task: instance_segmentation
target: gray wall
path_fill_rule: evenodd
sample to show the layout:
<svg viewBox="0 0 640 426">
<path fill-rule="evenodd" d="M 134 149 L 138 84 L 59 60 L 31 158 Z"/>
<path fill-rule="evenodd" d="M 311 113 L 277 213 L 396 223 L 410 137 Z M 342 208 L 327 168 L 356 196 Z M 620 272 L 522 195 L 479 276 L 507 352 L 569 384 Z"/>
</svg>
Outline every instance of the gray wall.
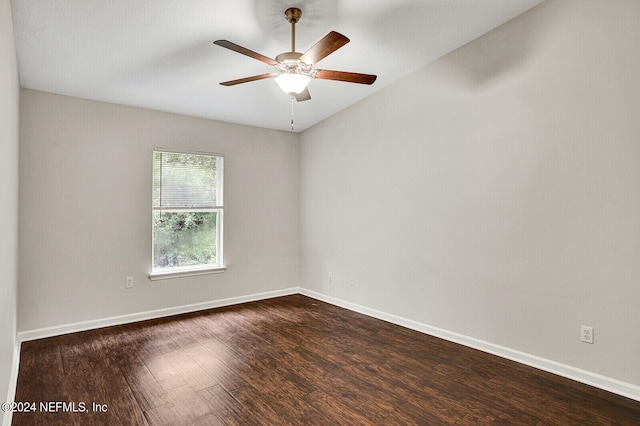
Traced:
<svg viewBox="0 0 640 426">
<path fill-rule="evenodd" d="M 267 292 L 299 286 L 299 147 L 297 135 L 85 100 L 22 89 L 20 109 L 20 286 L 18 310 L 18 332 Z M 228 269 L 225 273 L 150 282 L 147 277 L 151 260 L 151 198 L 152 152 L 154 146 L 225 154 L 225 258 Z M 127 276 L 134 276 L 134 288 L 126 291 L 124 283 Z"/>
<path fill-rule="evenodd" d="M 308 289 L 363 306 L 640 386 L 638 327 L 640 323 L 640 107 L 640 2 L 633 0 L 599 1 L 549 0 L 503 26 L 301 134 L 301 203 L 302 279 Z M 595 327 L 595 345 L 579 342 L 581 324 Z M 357 285 L 348 285 L 351 275 Z"/>
<path fill-rule="evenodd" d="M 9 389 L 14 358 L 16 337 L 16 314 L 18 271 L 17 255 L 18 247 L 18 140 L 19 82 L 10 6 L 10 0 L 0 0 L 0 197 L 2 201 L 0 211 L 0 221 L 2 228 L 0 240 L 0 402 L 4 402 L 6 397 L 13 395 L 13 389 Z"/>
</svg>

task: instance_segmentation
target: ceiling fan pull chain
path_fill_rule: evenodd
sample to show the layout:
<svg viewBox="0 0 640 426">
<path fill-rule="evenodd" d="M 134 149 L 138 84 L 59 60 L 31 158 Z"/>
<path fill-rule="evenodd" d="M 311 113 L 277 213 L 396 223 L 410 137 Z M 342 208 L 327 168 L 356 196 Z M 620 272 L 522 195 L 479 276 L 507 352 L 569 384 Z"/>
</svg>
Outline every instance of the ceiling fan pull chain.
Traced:
<svg viewBox="0 0 640 426">
<path fill-rule="evenodd" d="M 294 129 L 294 102 L 295 98 L 292 94 L 291 97 L 291 131 L 295 130 Z"/>
</svg>

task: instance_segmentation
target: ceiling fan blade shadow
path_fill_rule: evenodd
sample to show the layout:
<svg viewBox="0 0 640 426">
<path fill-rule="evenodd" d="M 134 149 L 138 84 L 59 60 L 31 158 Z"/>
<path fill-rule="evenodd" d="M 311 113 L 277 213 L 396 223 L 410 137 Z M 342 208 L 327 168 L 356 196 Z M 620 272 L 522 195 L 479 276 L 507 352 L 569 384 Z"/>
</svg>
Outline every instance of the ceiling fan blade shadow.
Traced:
<svg viewBox="0 0 640 426">
<path fill-rule="evenodd" d="M 343 35 L 335 31 L 331 31 L 308 50 L 299 58 L 301 62 L 309 65 L 313 65 L 340 48 L 349 42 L 351 40 Z"/>
<path fill-rule="evenodd" d="M 227 40 L 217 40 L 212 43 L 217 45 L 231 50 L 242 54 L 270 65 L 277 65 L 277 62 L 275 60 L 253 51 L 238 45 Z"/>
<path fill-rule="evenodd" d="M 262 74 L 243 78 L 224 82 L 219 83 L 224 86 L 231 86 L 244 83 L 265 79 L 273 77 L 277 75 L 276 73 L 265 73 L 267 74 Z"/>
<path fill-rule="evenodd" d="M 311 96 L 309 91 L 306 87 L 303 91 L 295 95 L 295 98 L 297 102 L 301 102 L 306 101 L 311 99 Z"/>
<path fill-rule="evenodd" d="M 318 69 L 313 72 L 313 77 L 318 79 L 333 80 L 341 81 L 346 82 L 364 84 L 371 85 L 377 79 L 377 75 L 373 75 L 356 73 L 340 71 Z"/>
</svg>

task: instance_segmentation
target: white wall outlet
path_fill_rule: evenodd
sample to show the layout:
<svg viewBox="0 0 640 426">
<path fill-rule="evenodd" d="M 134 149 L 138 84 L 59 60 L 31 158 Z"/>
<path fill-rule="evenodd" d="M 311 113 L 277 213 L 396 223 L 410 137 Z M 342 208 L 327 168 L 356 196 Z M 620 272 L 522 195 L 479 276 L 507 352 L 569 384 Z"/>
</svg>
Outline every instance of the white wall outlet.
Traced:
<svg viewBox="0 0 640 426">
<path fill-rule="evenodd" d="M 125 287 L 126 289 L 130 289 L 133 288 L 133 277 L 126 277 L 125 282 Z"/>
<path fill-rule="evenodd" d="M 593 327 L 585 326 L 581 326 L 581 341 L 586 343 L 593 344 L 594 342 L 594 331 Z"/>
<path fill-rule="evenodd" d="M 356 283 L 355 278 L 354 276 L 350 276 L 349 281 L 349 285 L 351 286 L 355 286 Z"/>
<path fill-rule="evenodd" d="M 333 274 L 334 273 L 330 272 L 328 274 L 328 279 L 329 281 L 333 281 Z"/>
</svg>

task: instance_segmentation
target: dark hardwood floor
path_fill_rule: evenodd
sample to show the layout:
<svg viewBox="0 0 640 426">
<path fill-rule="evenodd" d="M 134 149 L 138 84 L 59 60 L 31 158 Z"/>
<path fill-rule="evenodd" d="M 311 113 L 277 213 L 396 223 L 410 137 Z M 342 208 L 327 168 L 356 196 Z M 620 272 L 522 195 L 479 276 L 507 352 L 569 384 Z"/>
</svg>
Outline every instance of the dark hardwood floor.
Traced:
<svg viewBox="0 0 640 426">
<path fill-rule="evenodd" d="M 640 425 L 640 403 L 494 356 L 297 295 L 23 343 L 15 401 L 37 403 L 35 413 L 14 413 L 13 425 L 103 425 L 340 425 L 373 424 L 379 425 L 500 424 L 544 425 Z"/>
</svg>

